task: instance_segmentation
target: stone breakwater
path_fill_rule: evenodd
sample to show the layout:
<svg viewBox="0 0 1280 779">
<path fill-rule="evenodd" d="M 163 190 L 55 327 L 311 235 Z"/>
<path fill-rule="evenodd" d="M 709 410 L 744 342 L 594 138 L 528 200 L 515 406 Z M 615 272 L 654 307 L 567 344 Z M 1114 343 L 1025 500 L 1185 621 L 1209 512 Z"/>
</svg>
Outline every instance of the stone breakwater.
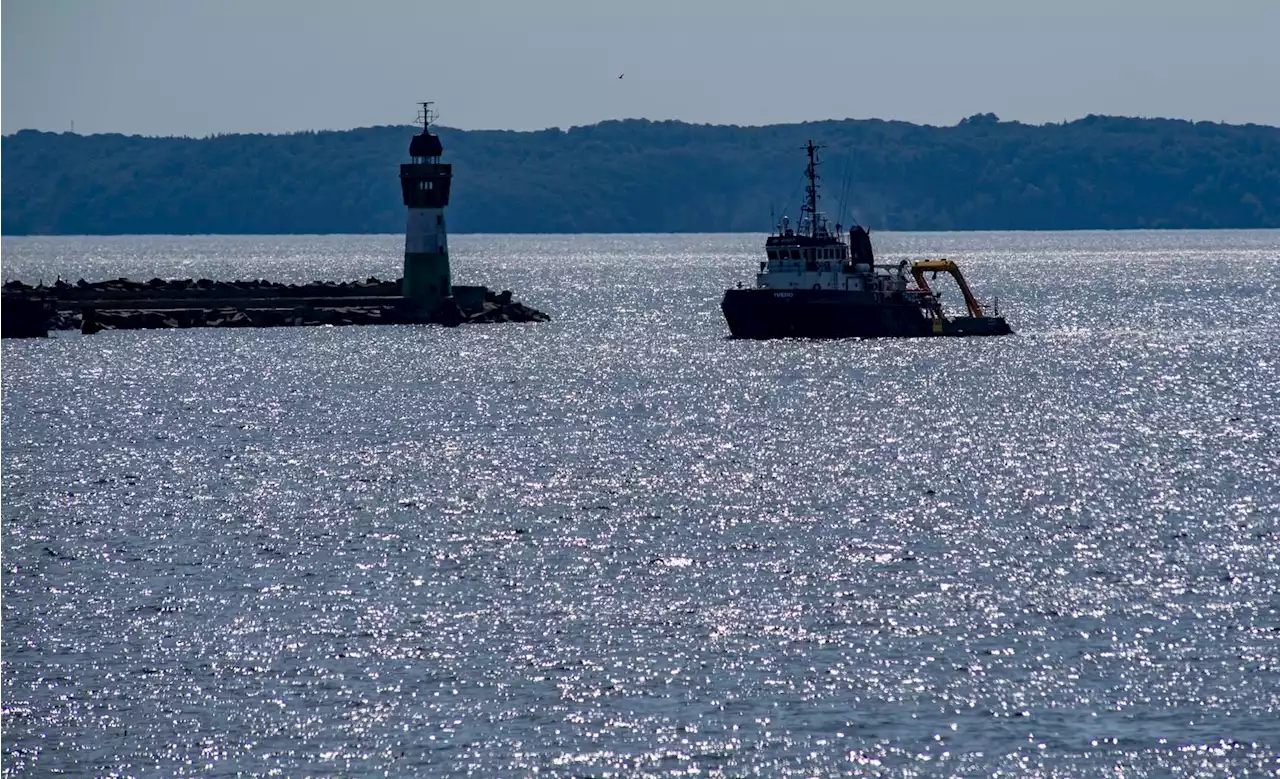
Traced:
<svg viewBox="0 0 1280 779">
<path fill-rule="evenodd" d="M 549 316 L 513 300 L 511 291 L 496 293 L 482 286 L 454 286 L 452 298 L 424 316 L 401 295 L 401 281 L 384 281 L 371 277 L 363 281 L 290 284 L 258 280 L 228 282 L 200 279 L 134 281 L 127 279 L 32 286 L 13 280 L 0 287 L 4 337 L 44 336 L 50 330 L 77 329 L 88 335 L 106 330 L 201 327 L 259 327 L 384 324 L 436 324 L 451 326 L 473 323 L 522 322 L 549 322 Z"/>
</svg>

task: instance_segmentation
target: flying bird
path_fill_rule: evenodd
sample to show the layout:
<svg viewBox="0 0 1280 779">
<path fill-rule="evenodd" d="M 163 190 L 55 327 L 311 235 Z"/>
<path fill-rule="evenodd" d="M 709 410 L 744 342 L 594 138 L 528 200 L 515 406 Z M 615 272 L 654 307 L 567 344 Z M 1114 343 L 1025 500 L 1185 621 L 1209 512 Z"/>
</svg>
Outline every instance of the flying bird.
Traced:
<svg viewBox="0 0 1280 779">
<path fill-rule="evenodd" d="M 619 75 L 618 79 L 622 80 L 625 74 L 620 74 L 622 75 Z"/>
</svg>

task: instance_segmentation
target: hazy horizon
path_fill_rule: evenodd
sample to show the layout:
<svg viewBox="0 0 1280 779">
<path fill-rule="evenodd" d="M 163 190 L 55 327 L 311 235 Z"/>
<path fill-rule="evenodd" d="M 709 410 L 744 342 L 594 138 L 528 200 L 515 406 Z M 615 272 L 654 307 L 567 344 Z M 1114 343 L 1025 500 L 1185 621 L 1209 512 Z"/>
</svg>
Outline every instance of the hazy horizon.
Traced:
<svg viewBox="0 0 1280 779">
<path fill-rule="evenodd" d="M 439 129 L 466 132 L 502 132 L 535 133 L 551 130 L 566 132 L 581 127 L 587 127 L 608 122 L 648 121 L 653 122 L 676 122 L 699 126 L 734 127 L 766 127 L 828 122 L 865 121 L 905 122 L 909 121 L 882 117 L 833 117 L 761 124 L 704 122 L 692 122 L 679 119 L 652 119 L 645 117 L 615 117 L 582 124 L 526 128 L 485 127 L 464 128 L 451 126 L 447 123 L 438 123 L 433 126 Z M 322 127 L 272 131 L 218 131 L 201 134 L 159 134 L 136 132 L 128 133 L 106 130 L 95 132 L 86 132 L 77 127 L 73 134 L 85 136 L 113 134 L 149 138 L 185 138 L 194 140 L 233 135 L 285 135 L 305 133 L 345 132 L 391 126 L 396 127 L 414 127 L 414 121 L 403 121 L 385 124 L 363 124 L 346 127 Z M 1280 126 L 1255 122 L 1219 122 L 1215 120 L 1191 119 L 1181 117 L 1105 115 L 1125 119 L 1184 121 L 1193 123 L 1208 122 L 1238 126 L 1280 127 Z M 1001 116 L 1001 122 L 1018 122 L 1031 126 L 1042 126 L 1074 122 L 1088 117 L 1083 115 L 1058 121 L 1028 122 Z M 18 128 L 4 131 L 4 137 L 24 131 L 62 133 L 71 132 L 70 128 L 61 129 Z M 969 117 L 962 117 L 959 121 L 946 124 L 919 122 L 907 122 L 922 127 L 954 127 Z"/>
<path fill-rule="evenodd" d="M 442 124 L 460 129 L 537 130 L 628 118 L 746 126 L 860 118 L 949 126 L 967 116 L 986 112 L 1030 124 L 1056 123 L 1095 114 L 1280 126 L 1280 102 L 1271 97 L 1280 57 L 1272 39 L 1280 27 L 1280 2 L 1240 0 L 1223 9 L 1185 0 L 1035 6 L 1010 0 L 976 0 L 963 6 L 941 0 L 910 0 L 887 7 L 816 0 L 805 15 L 762 0 L 605 4 L 579 0 L 552 0 L 536 5 L 490 0 L 447 6 L 388 0 L 363 6 L 292 0 L 201 3 L 3 0 L 3 133 L 24 129 L 171 136 L 337 130 L 413 123 L 416 100 L 435 100 Z"/>
</svg>

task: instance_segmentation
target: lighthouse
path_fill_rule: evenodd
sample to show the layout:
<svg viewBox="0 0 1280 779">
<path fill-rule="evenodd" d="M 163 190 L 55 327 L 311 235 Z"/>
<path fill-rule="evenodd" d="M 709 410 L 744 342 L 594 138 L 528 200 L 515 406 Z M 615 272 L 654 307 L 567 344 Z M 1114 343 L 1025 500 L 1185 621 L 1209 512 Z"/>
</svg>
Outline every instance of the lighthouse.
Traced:
<svg viewBox="0 0 1280 779">
<path fill-rule="evenodd" d="M 419 316 L 429 317 L 453 294 L 444 213 L 449 201 L 452 167 L 440 161 L 443 149 L 440 139 L 430 129 L 436 117 L 430 102 L 421 103 L 422 109 L 418 119 L 423 130 L 412 138 L 409 148 L 410 163 L 400 165 L 400 178 L 407 214 L 402 295 Z"/>
</svg>

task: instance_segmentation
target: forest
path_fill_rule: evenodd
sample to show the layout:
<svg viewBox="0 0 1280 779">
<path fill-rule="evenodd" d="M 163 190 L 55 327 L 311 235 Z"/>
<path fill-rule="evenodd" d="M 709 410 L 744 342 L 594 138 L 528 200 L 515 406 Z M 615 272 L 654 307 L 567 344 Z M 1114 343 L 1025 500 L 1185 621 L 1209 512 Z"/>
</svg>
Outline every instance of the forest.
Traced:
<svg viewBox="0 0 1280 779">
<path fill-rule="evenodd" d="M 437 129 L 455 171 L 448 225 L 457 233 L 767 232 L 779 215 L 799 216 L 806 159 L 802 147 L 809 138 L 821 146 L 821 208 L 833 222 L 858 223 L 880 230 L 989 230 L 1280 227 L 1280 127 L 1175 120 L 1093 116 L 1059 124 L 1031 125 L 979 114 L 946 128 L 868 118 L 753 127 L 698 125 L 672 121 L 619 120 L 561 130 L 515 131 Z M 72 134 L 22 130 L 0 142 L 0 229 L 5 235 L 60 234 L 284 234 L 401 232 L 405 223 L 396 166 L 406 160 L 413 126 L 381 126 L 341 131 L 218 135 L 202 138 Z"/>
</svg>

